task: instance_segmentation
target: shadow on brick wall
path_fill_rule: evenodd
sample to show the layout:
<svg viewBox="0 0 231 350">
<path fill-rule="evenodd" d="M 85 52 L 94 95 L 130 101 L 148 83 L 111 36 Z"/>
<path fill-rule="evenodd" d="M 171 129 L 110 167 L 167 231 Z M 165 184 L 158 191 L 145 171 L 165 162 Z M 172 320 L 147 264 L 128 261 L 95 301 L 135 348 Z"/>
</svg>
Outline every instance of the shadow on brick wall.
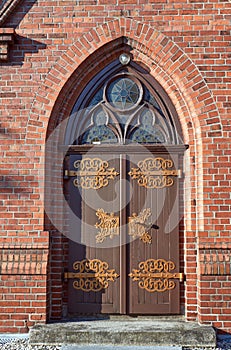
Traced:
<svg viewBox="0 0 231 350">
<path fill-rule="evenodd" d="M 40 51 L 46 49 L 47 45 L 34 39 L 33 39 L 18 35 L 15 35 L 14 43 L 11 47 L 9 54 L 9 58 L 8 62 L 4 63 L 5 66 L 10 65 L 10 66 L 15 65 L 23 65 L 25 61 L 26 58 L 28 58 L 33 55 L 33 59 L 34 65 L 36 60 L 37 60 L 38 64 L 38 66 L 41 66 L 41 64 L 45 58 L 41 53 L 40 55 Z M 36 58 L 36 53 L 38 53 L 37 57 Z"/>
</svg>

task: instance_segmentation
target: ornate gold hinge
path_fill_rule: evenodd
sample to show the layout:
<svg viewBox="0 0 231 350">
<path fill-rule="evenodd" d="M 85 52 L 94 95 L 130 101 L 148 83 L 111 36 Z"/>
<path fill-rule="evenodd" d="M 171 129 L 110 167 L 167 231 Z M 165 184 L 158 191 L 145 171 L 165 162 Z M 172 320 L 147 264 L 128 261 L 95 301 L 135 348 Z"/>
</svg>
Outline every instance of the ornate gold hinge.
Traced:
<svg viewBox="0 0 231 350">
<path fill-rule="evenodd" d="M 86 189 L 99 189 L 108 185 L 110 179 L 114 179 L 120 173 L 113 168 L 109 168 L 108 162 L 103 160 L 99 158 L 83 158 L 85 159 L 75 161 L 73 165 L 78 170 L 64 170 L 64 177 L 77 177 L 73 181 L 74 186 L 79 187 Z"/>
<path fill-rule="evenodd" d="M 138 236 L 144 243 L 148 243 L 151 244 L 152 240 L 151 236 L 147 231 L 151 228 L 152 224 L 148 219 L 150 218 L 151 214 L 151 210 L 152 209 L 148 208 L 146 209 L 142 209 L 144 210 L 138 214 L 140 215 L 133 213 L 131 217 L 128 218 L 128 223 L 129 227 L 128 234 L 134 238 L 135 240 Z"/>
<path fill-rule="evenodd" d="M 105 213 L 103 209 L 99 209 L 96 211 L 96 215 L 99 219 L 99 223 L 95 223 L 95 227 L 100 229 L 96 237 L 96 242 L 98 243 L 102 243 L 109 236 L 112 240 L 114 237 L 119 235 L 119 216 L 115 216 L 114 213 Z"/>
<path fill-rule="evenodd" d="M 173 161 L 169 159 L 166 159 L 159 157 L 155 158 L 147 158 L 143 160 L 138 162 L 138 168 L 131 168 L 131 170 L 128 174 L 130 175 L 132 179 L 138 179 L 138 185 L 148 188 L 161 188 L 173 186 L 174 182 L 171 176 L 176 176 L 181 177 L 181 170 L 168 169 L 173 167 Z"/>
<path fill-rule="evenodd" d="M 77 171 L 69 170 L 65 170 L 64 172 L 64 176 L 65 178 L 77 176 L 78 174 L 78 172 Z"/>
<path fill-rule="evenodd" d="M 167 261 L 163 259 L 149 259 L 139 263 L 139 269 L 133 269 L 133 272 L 128 275 L 134 280 L 132 281 L 137 281 L 140 288 L 144 289 L 149 292 L 162 292 L 176 288 L 176 283 L 172 279 L 179 279 L 181 283 L 184 277 L 183 273 L 174 273 L 168 272 L 175 269 L 175 264 L 171 261 Z"/>
<path fill-rule="evenodd" d="M 63 275 L 65 279 L 77 279 L 73 283 L 73 287 L 76 289 L 81 290 L 85 292 L 89 292 L 92 291 L 97 292 L 101 290 L 109 287 L 109 281 L 114 282 L 119 276 L 114 269 L 109 269 L 108 263 L 102 261 L 98 259 L 89 260 L 85 259 L 83 260 L 74 262 L 73 268 L 77 272 L 67 272 Z"/>
</svg>

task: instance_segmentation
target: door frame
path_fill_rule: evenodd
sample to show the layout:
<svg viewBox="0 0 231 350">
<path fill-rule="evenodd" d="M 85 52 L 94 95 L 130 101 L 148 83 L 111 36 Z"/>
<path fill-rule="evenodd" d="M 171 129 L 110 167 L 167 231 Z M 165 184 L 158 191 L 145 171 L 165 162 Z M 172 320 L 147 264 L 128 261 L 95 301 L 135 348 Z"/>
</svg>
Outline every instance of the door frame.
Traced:
<svg viewBox="0 0 231 350">
<path fill-rule="evenodd" d="M 137 153 L 135 154 L 140 154 L 144 153 L 144 148 L 148 151 L 153 154 L 159 155 L 161 154 L 165 155 L 178 154 L 179 158 L 183 156 L 184 152 L 188 147 L 187 145 L 151 145 L 147 144 L 143 145 L 138 144 L 118 145 L 102 144 L 100 145 L 74 145 L 69 147 L 67 153 L 66 151 L 66 156 L 78 154 L 80 155 L 86 154 L 90 151 L 90 155 L 100 154 L 101 152 L 105 154 L 122 154 L 127 155 Z M 120 314 L 127 314 L 128 306 L 128 295 L 129 287 L 127 283 L 127 273 L 126 268 L 123 270 L 121 265 L 127 257 L 126 245 L 122 243 L 121 249 L 121 253 L 123 256 L 120 263 L 120 271 L 123 272 L 120 276 L 121 281 L 120 286 Z M 126 210 L 122 210 L 120 214 L 120 222 L 125 222 L 127 218 L 126 215 Z M 121 157 L 120 162 L 126 162 L 126 155 L 125 157 Z M 125 197 L 125 192 L 121 190 L 121 195 Z M 182 161 L 179 159 L 179 166 L 182 167 Z M 121 230 L 126 230 L 126 228 L 123 224 Z M 123 290 L 123 286 L 127 286 L 128 290 Z M 126 166 L 121 167 L 126 173 Z M 125 232 L 120 236 L 122 237 L 126 237 Z M 65 162 L 66 165 L 68 162 L 66 157 Z M 180 292 L 179 294 L 179 306 L 180 304 Z M 180 244 L 179 246 L 179 257 L 180 255 Z M 121 174 L 126 178 L 125 174 Z M 180 267 L 180 260 L 179 262 L 179 269 Z M 180 307 L 179 312 L 180 314 Z"/>
</svg>

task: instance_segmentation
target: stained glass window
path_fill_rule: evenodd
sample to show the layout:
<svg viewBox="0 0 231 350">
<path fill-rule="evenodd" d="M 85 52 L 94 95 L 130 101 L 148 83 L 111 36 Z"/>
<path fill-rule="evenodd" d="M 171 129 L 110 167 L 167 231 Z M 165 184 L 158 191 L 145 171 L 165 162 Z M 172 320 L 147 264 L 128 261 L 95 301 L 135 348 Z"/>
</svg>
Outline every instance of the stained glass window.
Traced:
<svg viewBox="0 0 231 350">
<path fill-rule="evenodd" d="M 141 112 L 140 117 L 140 125 L 131 133 L 130 138 L 131 141 L 139 143 L 165 143 L 166 141 L 166 137 L 165 139 L 164 133 L 161 129 L 161 127 L 156 122 L 154 112 L 146 108 Z"/>
<path fill-rule="evenodd" d="M 97 104 L 103 100 L 103 89 L 101 88 L 95 95 L 92 99 L 89 104 L 89 107 L 93 106 Z"/>
<path fill-rule="evenodd" d="M 148 87 L 144 87 L 144 100 L 150 103 L 150 104 L 161 112 L 161 108 L 160 106 L 154 97 L 147 88 Z"/>
<path fill-rule="evenodd" d="M 82 109 L 74 121 L 73 131 L 70 129 L 76 144 L 96 144 L 104 143 L 115 144 L 138 143 L 169 144 L 177 142 L 177 137 L 175 133 L 170 113 L 160 96 L 160 87 L 157 92 L 144 77 L 140 76 L 137 72 L 134 74 L 125 70 L 120 70 L 120 72 L 116 71 L 114 76 L 108 74 L 105 78 L 101 75 L 99 80 L 95 79 L 95 83 L 90 85 L 89 89 L 86 88 L 87 93 L 84 98 L 80 102 Z"/>
<path fill-rule="evenodd" d="M 120 77 L 115 80 L 111 82 L 107 89 L 106 94 L 107 99 L 110 104 L 114 107 L 118 109 L 123 111 L 126 110 L 133 108 L 137 103 L 139 101 L 141 92 L 139 87 L 136 82 L 129 78 L 125 77 Z"/>
<path fill-rule="evenodd" d="M 114 132 L 106 125 L 108 120 L 108 116 L 104 111 L 102 108 L 97 108 L 92 114 L 92 120 L 93 126 L 88 129 L 83 135 L 81 139 L 81 144 L 113 143 L 117 143 L 119 141 L 118 140 Z"/>
<path fill-rule="evenodd" d="M 103 125 L 98 125 L 100 126 L 95 126 L 91 128 L 91 129 L 84 133 L 83 138 L 82 136 L 81 144 L 88 144 L 107 143 L 117 143 L 118 141 L 116 136 L 113 132 L 113 131 L 108 128 L 107 126 Z"/>
</svg>

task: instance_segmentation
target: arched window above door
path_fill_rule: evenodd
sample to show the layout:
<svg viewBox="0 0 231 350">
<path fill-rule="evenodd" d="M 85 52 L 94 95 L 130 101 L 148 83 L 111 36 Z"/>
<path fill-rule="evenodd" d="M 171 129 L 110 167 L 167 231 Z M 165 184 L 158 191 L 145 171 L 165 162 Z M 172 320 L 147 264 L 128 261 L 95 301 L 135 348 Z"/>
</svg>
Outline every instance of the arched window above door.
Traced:
<svg viewBox="0 0 231 350">
<path fill-rule="evenodd" d="M 164 91 L 156 81 L 148 74 L 143 74 L 135 67 L 122 67 L 116 63 L 112 63 L 92 79 L 83 90 L 77 100 L 69 118 L 66 135 L 66 143 L 78 145 L 89 144 L 129 144 L 133 143 L 152 144 L 182 144 L 176 125 L 176 114 L 170 100 Z"/>
</svg>

